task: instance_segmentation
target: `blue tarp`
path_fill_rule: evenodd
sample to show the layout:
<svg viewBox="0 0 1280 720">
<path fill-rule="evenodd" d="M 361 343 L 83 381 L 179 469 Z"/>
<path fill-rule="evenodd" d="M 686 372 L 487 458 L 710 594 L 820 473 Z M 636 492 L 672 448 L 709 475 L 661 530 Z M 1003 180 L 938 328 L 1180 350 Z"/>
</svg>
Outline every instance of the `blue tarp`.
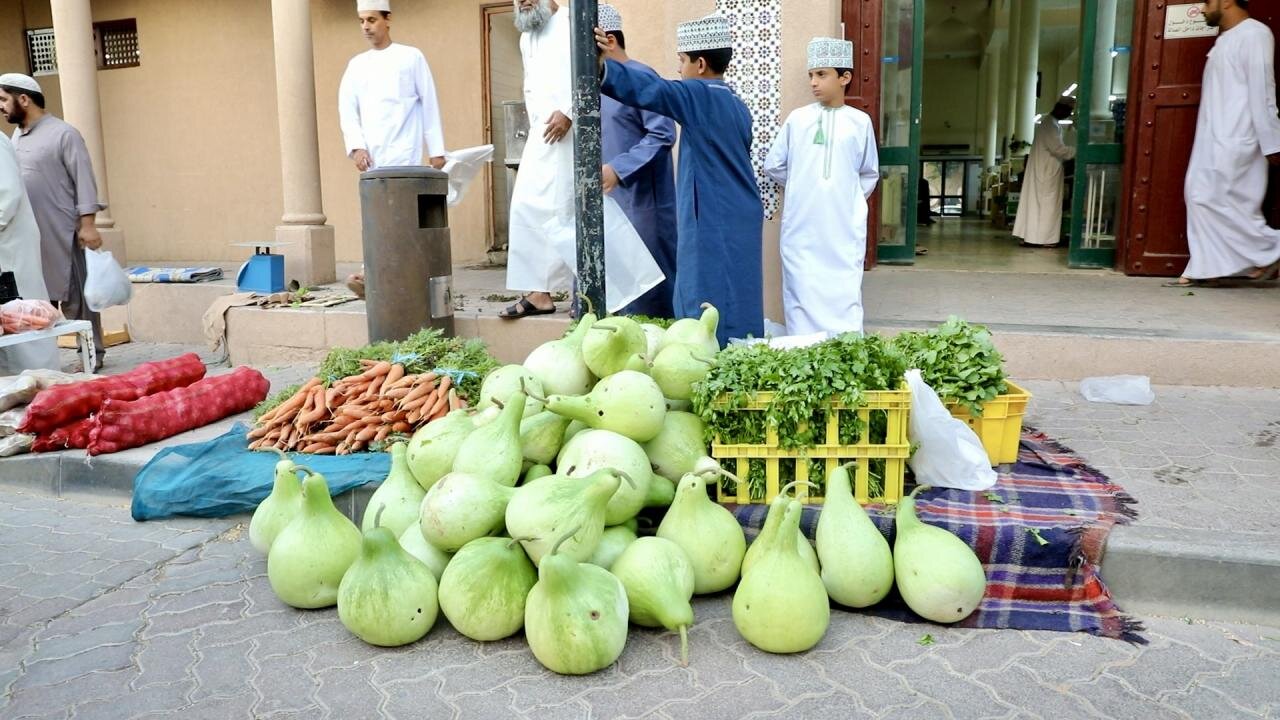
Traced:
<svg viewBox="0 0 1280 720">
<path fill-rule="evenodd" d="M 245 436 L 249 428 L 238 423 L 232 430 L 213 440 L 168 448 L 161 451 L 139 472 L 134 481 L 132 517 L 139 521 L 158 519 L 178 515 L 201 517 L 221 517 L 254 510 L 271 491 L 274 481 L 274 467 L 279 458 L 275 453 L 248 451 Z M 361 453 L 345 456 L 328 456 L 291 454 L 297 463 L 306 466 L 325 477 L 334 496 L 371 482 L 384 480 L 390 471 L 390 456 L 386 453 Z"/>
</svg>

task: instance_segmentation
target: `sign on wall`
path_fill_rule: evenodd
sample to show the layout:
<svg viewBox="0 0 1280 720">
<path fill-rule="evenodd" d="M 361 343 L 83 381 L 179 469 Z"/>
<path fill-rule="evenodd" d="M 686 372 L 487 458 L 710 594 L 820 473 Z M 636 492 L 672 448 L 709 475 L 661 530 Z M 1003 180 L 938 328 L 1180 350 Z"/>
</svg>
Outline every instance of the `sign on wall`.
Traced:
<svg viewBox="0 0 1280 720">
<path fill-rule="evenodd" d="M 1203 5 L 1199 3 L 1190 4 L 1169 4 L 1166 9 L 1164 35 L 1165 40 L 1207 37 L 1216 36 L 1219 31 L 1217 27 L 1211 27 L 1206 23 L 1203 11 Z"/>
</svg>

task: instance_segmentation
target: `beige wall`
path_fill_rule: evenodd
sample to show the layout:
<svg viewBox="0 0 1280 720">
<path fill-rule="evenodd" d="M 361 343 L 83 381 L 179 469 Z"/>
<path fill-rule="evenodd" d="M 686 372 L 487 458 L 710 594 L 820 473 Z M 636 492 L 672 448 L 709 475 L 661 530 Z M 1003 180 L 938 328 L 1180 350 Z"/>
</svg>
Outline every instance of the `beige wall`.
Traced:
<svg viewBox="0 0 1280 720">
<path fill-rule="evenodd" d="M 979 112 L 981 101 L 979 63 L 971 58 L 958 59 L 932 59 L 924 62 L 922 128 L 921 141 L 923 145 L 960 144 L 970 145 L 970 151 L 977 153 L 979 149 L 974 140 L 981 119 Z"/>
</svg>

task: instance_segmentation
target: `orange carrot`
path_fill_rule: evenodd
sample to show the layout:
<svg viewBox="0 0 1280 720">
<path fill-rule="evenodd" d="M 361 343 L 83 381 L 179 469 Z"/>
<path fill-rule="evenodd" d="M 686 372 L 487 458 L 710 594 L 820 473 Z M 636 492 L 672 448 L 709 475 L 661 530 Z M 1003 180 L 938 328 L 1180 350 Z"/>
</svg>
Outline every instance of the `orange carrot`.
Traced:
<svg viewBox="0 0 1280 720">
<path fill-rule="evenodd" d="M 405 369 L 402 364 L 396 363 L 390 369 L 387 373 L 384 379 L 384 385 L 389 384 L 393 384 L 397 382 L 405 376 Z"/>
</svg>

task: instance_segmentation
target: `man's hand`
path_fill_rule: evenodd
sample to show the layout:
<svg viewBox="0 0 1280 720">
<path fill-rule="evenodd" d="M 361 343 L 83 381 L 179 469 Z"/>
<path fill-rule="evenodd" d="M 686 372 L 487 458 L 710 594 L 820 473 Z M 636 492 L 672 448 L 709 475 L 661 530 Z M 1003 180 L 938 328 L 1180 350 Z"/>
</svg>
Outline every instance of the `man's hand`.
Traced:
<svg viewBox="0 0 1280 720">
<path fill-rule="evenodd" d="M 446 163 L 446 158 L 443 156 L 435 156 L 430 158 L 429 162 L 431 167 L 437 170 L 442 170 Z"/>
<path fill-rule="evenodd" d="M 620 183 L 620 178 L 615 170 L 608 163 L 602 166 L 602 183 L 604 194 L 610 194 L 617 188 Z"/>
<path fill-rule="evenodd" d="M 560 111 L 555 111 L 547 123 L 544 133 L 544 140 L 549 144 L 554 144 L 560 141 L 567 135 L 572 125 L 572 121 Z"/>
<path fill-rule="evenodd" d="M 94 216 L 82 216 L 80 226 L 77 233 L 78 240 L 81 247 L 93 250 L 98 250 L 102 245 L 102 240 L 99 232 L 94 223 Z"/>
<path fill-rule="evenodd" d="M 1268 162 L 1273 165 L 1280 165 L 1280 151 L 1266 156 Z"/>
<path fill-rule="evenodd" d="M 350 154 L 350 158 L 353 160 L 358 171 L 364 172 L 370 169 L 373 165 L 372 160 L 368 152 L 363 149 L 356 149 Z"/>
<path fill-rule="evenodd" d="M 610 35 L 597 27 L 595 30 L 595 37 L 599 52 L 601 66 L 605 59 L 613 60 L 617 62 L 621 62 L 625 59 L 624 54 L 618 43 L 616 36 Z"/>
</svg>

